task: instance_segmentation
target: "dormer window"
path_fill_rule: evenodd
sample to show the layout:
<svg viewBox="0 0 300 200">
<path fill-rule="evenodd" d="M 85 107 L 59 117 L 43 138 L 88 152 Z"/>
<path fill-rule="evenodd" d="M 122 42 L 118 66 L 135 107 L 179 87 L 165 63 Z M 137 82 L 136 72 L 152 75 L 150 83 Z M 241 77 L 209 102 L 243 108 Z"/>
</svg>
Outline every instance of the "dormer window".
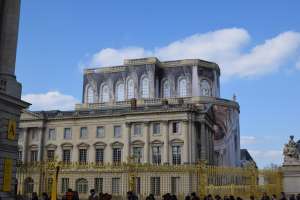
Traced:
<svg viewBox="0 0 300 200">
<path fill-rule="evenodd" d="M 178 84 L 178 91 L 179 97 L 183 97 L 187 96 L 187 82 L 186 78 L 180 78 Z"/>
<path fill-rule="evenodd" d="M 116 101 L 123 101 L 125 100 L 124 89 L 124 83 L 118 83 L 116 87 Z"/>
<path fill-rule="evenodd" d="M 147 77 L 143 77 L 141 83 L 141 94 L 142 98 L 149 98 L 150 94 L 149 89 L 149 79 Z"/>
<path fill-rule="evenodd" d="M 210 84 L 207 80 L 203 79 L 205 80 L 201 80 L 200 85 L 200 92 L 201 96 L 211 96 L 211 88 Z"/>
<path fill-rule="evenodd" d="M 131 99 L 135 97 L 134 94 L 134 84 L 133 79 L 129 79 L 127 83 L 127 99 Z"/>
<path fill-rule="evenodd" d="M 87 91 L 87 103 L 93 103 L 94 101 L 94 92 L 92 87 L 90 86 L 88 86 Z"/>
<path fill-rule="evenodd" d="M 164 98 L 168 98 L 171 97 L 170 84 L 168 80 L 167 80 L 163 82 L 163 96 Z"/>
<path fill-rule="evenodd" d="M 100 102 L 102 103 L 109 102 L 109 90 L 108 85 L 104 84 L 101 88 L 100 94 L 101 94 L 100 98 Z"/>
</svg>

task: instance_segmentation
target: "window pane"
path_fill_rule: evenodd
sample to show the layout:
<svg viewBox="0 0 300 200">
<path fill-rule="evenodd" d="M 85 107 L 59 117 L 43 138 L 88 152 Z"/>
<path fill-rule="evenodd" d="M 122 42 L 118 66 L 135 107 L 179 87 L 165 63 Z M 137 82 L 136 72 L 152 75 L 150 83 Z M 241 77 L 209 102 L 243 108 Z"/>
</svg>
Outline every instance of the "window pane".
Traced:
<svg viewBox="0 0 300 200">
<path fill-rule="evenodd" d="M 63 193 L 67 192 L 67 190 L 69 187 L 69 178 L 62 178 L 61 181 L 62 181 L 61 188 L 61 192 Z"/>
<path fill-rule="evenodd" d="M 123 83 L 119 83 L 116 88 L 116 101 L 123 101 L 125 100 L 124 89 L 124 85 Z"/>
<path fill-rule="evenodd" d="M 179 122 L 173 122 L 172 125 L 172 132 L 175 133 L 179 133 Z"/>
<path fill-rule="evenodd" d="M 159 196 L 160 194 L 160 177 L 151 177 L 150 182 L 151 195 L 152 194 L 156 195 L 154 196 Z"/>
<path fill-rule="evenodd" d="M 85 139 L 89 137 L 88 136 L 87 127 L 81 127 L 80 132 L 80 137 L 81 139 Z"/>
<path fill-rule="evenodd" d="M 171 95 L 170 86 L 169 81 L 165 81 L 163 85 L 163 97 L 165 98 L 169 98 Z"/>
<path fill-rule="evenodd" d="M 48 136 L 48 140 L 56 140 L 56 134 L 55 129 L 49 129 Z"/>
<path fill-rule="evenodd" d="M 69 150 L 63 150 L 63 162 L 65 163 L 69 163 L 71 160 L 71 151 Z"/>
<path fill-rule="evenodd" d="M 172 146 L 172 163 L 175 165 L 181 164 L 181 147 L 178 145 L 174 146 Z"/>
<path fill-rule="evenodd" d="M 87 193 L 88 191 L 88 181 L 85 179 L 80 179 L 76 181 L 76 190 L 80 193 Z"/>
<path fill-rule="evenodd" d="M 179 193 L 180 181 L 180 177 L 171 177 L 171 193 L 177 195 Z"/>
<path fill-rule="evenodd" d="M 101 138 L 105 136 L 105 130 L 103 126 L 99 126 L 101 127 L 97 127 L 97 131 L 96 136 L 97 138 Z"/>
<path fill-rule="evenodd" d="M 104 149 L 96 149 L 96 164 L 103 164 L 104 158 Z"/>
<path fill-rule="evenodd" d="M 141 89 L 142 96 L 141 94 L 142 98 L 149 98 L 149 79 L 145 77 L 142 79 L 142 91 Z"/>
<path fill-rule="evenodd" d="M 180 79 L 179 81 L 179 85 L 178 89 L 179 91 L 179 95 L 180 97 L 184 97 L 187 96 L 187 83 L 186 79 Z"/>
<path fill-rule="evenodd" d="M 108 102 L 109 100 L 109 89 L 107 85 L 103 85 L 101 91 L 101 96 L 100 101 L 103 102 Z"/>
<path fill-rule="evenodd" d="M 113 151 L 113 162 L 114 164 L 118 164 L 121 163 L 121 149 L 119 148 L 114 148 Z"/>
<path fill-rule="evenodd" d="M 154 123 L 153 126 L 153 134 L 160 134 L 160 123 Z"/>
<path fill-rule="evenodd" d="M 160 146 L 155 146 L 153 147 L 152 148 L 152 160 L 153 164 L 161 164 L 161 150 Z"/>
<path fill-rule="evenodd" d="M 55 151 L 53 150 L 48 150 L 47 153 L 47 157 L 48 161 L 54 161 L 55 153 Z"/>
<path fill-rule="evenodd" d="M 135 124 L 134 127 L 134 134 L 135 136 L 140 135 L 141 135 L 141 130 L 142 132 L 141 127 L 142 129 L 141 125 L 142 124 Z"/>
<path fill-rule="evenodd" d="M 92 87 L 90 85 L 87 90 L 87 103 L 93 103 L 94 101 L 94 92 Z"/>
<path fill-rule="evenodd" d="M 128 84 L 127 87 L 127 98 L 129 99 L 134 98 L 134 83 L 132 79 L 130 79 L 127 84 Z"/>
<path fill-rule="evenodd" d="M 72 139 L 71 130 L 70 128 L 65 128 L 64 131 L 64 139 Z"/>
<path fill-rule="evenodd" d="M 112 178 L 112 194 L 116 194 L 115 195 L 120 193 L 120 178 Z"/>
<path fill-rule="evenodd" d="M 114 126 L 114 137 L 116 138 L 121 137 L 121 126 Z"/>
<path fill-rule="evenodd" d="M 86 164 L 87 160 L 87 149 L 79 149 L 79 162 L 82 164 Z"/>
<path fill-rule="evenodd" d="M 200 92 L 201 96 L 211 96 L 211 87 L 208 81 L 206 80 L 202 80 L 200 84 Z"/>
<path fill-rule="evenodd" d="M 98 193 L 103 193 L 103 178 L 95 178 L 95 182 L 94 180 L 95 186 L 94 184 L 95 192 Z"/>
<path fill-rule="evenodd" d="M 136 163 L 141 163 L 142 162 L 143 148 L 141 147 L 133 147 L 133 156 Z"/>
</svg>

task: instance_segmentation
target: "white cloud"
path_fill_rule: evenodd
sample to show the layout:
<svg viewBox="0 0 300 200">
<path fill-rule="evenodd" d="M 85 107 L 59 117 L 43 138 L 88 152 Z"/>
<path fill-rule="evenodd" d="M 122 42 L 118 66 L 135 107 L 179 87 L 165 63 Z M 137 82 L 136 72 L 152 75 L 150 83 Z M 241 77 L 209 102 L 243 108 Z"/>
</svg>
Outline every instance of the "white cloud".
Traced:
<svg viewBox="0 0 300 200">
<path fill-rule="evenodd" d="M 241 145 L 248 145 L 257 143 L 257 138 L 253 136 L 241 136 L 240 141 Z"/>
<path fill-rule="evenodd" d="M 257 163 L 263 165 L 269 165 L 270 163 L 281 164 L 282 164 L 283 154 L 282 156 L 282 151 L 278 150 L 248 150 L 250 154 Z"/>
<path fill-rule="evenodd" d="M 77 99 L 70 95 L 66 95 L 61 93 L 58 91 L 50 91 L 46 93 L 34 94 L 27 94 L 22 96 L 22 100 L 26 101 L 32 104 L 30 107 L 30 110 L 70 110 L 74 109 L 74 105 L 79 102 Z"/>
<path fill-rule="evenodd" d="M 295 55 L 297 56 L 298 51 L 300 48 L 300 33 L 290 31 L 282 33 L 272 38 L 266 40 L 262 43 L 252 47 L 253 48 L 246 48 L 246 45 L 250 44 L 250 40 L 251 38 L 247 30 L 240 28 L 229 28 L 210 32 L 196 34 L 173 42 L 165 46 L 147 50 L 141 47 L 128 47 L 119 49 L 107 48 L 101 50 L 97 53 L 93 55 L 88 63 L 88 67 L 119 65 L 123 63 L 123 59 L 155 56 L 162 60 L 171 60 L 191 58 L 198 58 L 212 61 L 218 63 L 222 70 L 223 77 L 227 78 L 232 76 L 243 77 L 262 75 L 278 70 L 281 67 Z"/>
</svg>

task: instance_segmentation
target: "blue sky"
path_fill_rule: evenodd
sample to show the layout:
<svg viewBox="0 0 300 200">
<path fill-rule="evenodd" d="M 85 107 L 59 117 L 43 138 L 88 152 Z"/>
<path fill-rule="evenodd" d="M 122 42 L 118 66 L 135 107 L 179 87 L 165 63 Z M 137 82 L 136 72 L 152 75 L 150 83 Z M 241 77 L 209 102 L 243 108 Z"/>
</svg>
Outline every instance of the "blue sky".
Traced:
<svg viewBox="0 0 300 200">
<path fill-rule="evenodd" d="M 242 141 L 242 147 L 249 149 L 261 168 L 272 163 L 281 164 L 281 151 L 290 134 L 294 134 L 296 139 L 300 139 L 300 60 L 300 17 L 297 12 L 300 6 L 300 1 L 170 1 L 107 1 L 91 0 L 87 1 L 71 0 L 53 0 L 49 1 L 27 0 L 22 2 L 19 40 L 16 70 L 18 80 L 23 83 L 23 98 L 33 103 L 32 109 L 70 109 L 76 101 L 81 101 L 82 85 L 82 69 L 87 66 L 95 66 L 119 64 L 124 57 L 157 56 L 163 60 L 197 57 L 217 62 L 220 66 L 222 71 L 222 77 L 221 96 L 230 99 L 235 92 L 241 107 L 240 121 Z"/>
</svg>

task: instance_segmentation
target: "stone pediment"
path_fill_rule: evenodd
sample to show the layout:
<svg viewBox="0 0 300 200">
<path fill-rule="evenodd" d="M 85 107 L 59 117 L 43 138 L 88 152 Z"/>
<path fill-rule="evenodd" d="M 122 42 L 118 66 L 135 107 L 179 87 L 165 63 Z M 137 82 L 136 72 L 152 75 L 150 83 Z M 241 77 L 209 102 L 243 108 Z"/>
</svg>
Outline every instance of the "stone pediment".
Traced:
<svg viewBox="0 0 300 200">
<path fill-rule="evenodd" d="M 172 144 L 182 144 L 185 142 L 183 140 L 179 139 L 174 139 L 169 142 Z"/>
<path fill-rule="evenodd" d="M 139 140 L 134 140 L 134 141 L 130 143 L 134 146 L 144 146 L 145 143 L 143 141 Z"/>
<path fill-rule="evenodd" d="M 46 145 L 46 148 L 50 150 L 55 150 L 57 147 L 58 146 L 53 144 L 50 144 Z"/>
<path fill-rule="evenodd" d="M 40 121 L 43 117 L 39 114 L 32 112 L 28 110 L 22 110 L 20 118 L 21 122 L 23 120 L 39 120 L 40 118 Z"/>
<path fill-rule="evenodd" d="M 80 148 L 89 148 L 90 145 L 86 143 L 82 143 L 84 142 L 81 143 L 77 145 L 79 149 Z"/>
<path fill-rule="evenodd" d="M 93 144 L 95 145 L 94 146 L 97 148 L 105 148 L 107 144 L 103 142 L 97 142 Z"/>
<path fill-rule="evenodd" d="M 117 141 L 110 144 L 112 147 L 123 147 L 124 144 L 120 142 Z"/>
<path fill-rule="evenodd" d="M 163 142 L 159 140 L 155 140 L 150 143 L 153 145 L 162 145 L 163 143 Z"/>
</svg>

